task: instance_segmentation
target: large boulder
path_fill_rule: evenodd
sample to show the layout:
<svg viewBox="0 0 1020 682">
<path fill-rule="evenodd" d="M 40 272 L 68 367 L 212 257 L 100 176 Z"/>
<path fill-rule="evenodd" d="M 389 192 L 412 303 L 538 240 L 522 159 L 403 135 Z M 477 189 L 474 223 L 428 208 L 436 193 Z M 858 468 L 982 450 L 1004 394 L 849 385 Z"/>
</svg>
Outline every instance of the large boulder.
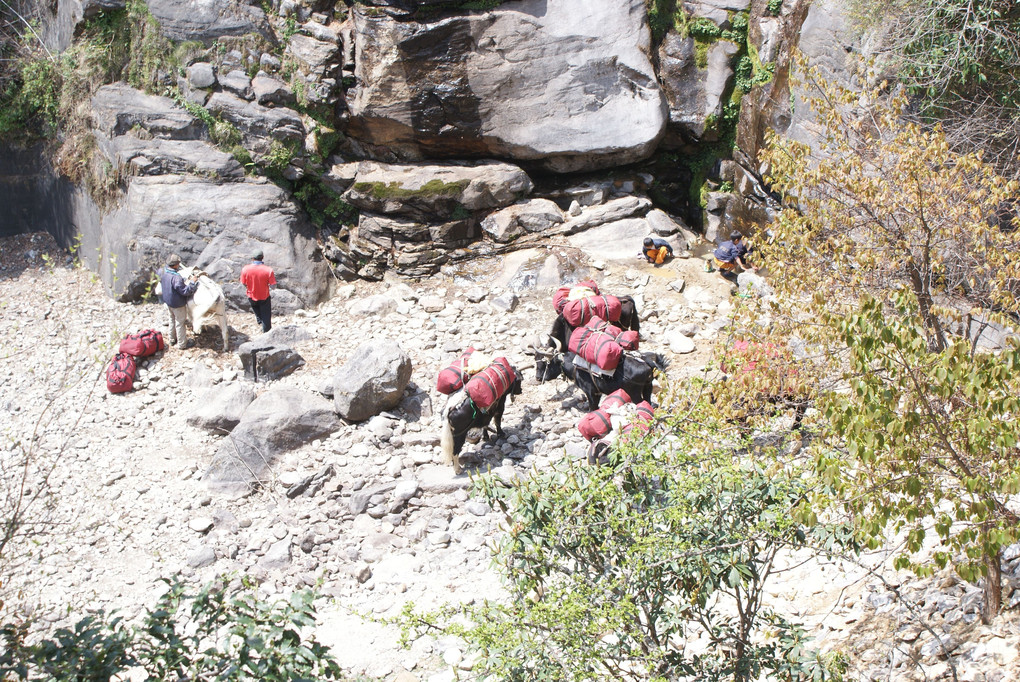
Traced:
<svg viewBox="0 0 1020 682">
<path fill-rule="evenodd" d="M 208 45 L 225 36 L 240 36 L 248 34 L 258 34 L 268 39 L 273 36 L 265 13 L 260 7 L 238 0 L 147 0 L 148 10 L 158 22 L 164 36 L 176 41 L 197 41 Z"/>
<path fill-rule="evenodd" d="M 228 92 L 213 93 L 205 106 L 210 112 L 237 127 L 242 136 L 242 142 L 245 148 L 257 155 L 265 155 L 272 147 L 274 142 L 300 146 L 304 139 L 305 129 L 300 116 L 297 112 L 285 107 L 266 107 L 253 101 L 248 101 Z"/>
<path fill-rule="evenodd" d="M 341 426 L 329 402 L 320 396 L 294 388 L 280 388 L 269 389 L 251 403 L 244 413 L 241 421 L 221 444 L 203 478 L 211 489 L 224 492 L 239 492 L 264 480 L 266 472 L 278 456 L 331 433 Z"/>
<path fill-rule="evenodd" d="M 92 116 L 96 129 L 108 137 L 123 135 L 135 129 L 145 130 L 149 136 L 168 139 L 185 140 L 200 139 L 205 133 L 205 124 L 169 98 L 146 94 L 122 82 L 104 86 L 98 89 L 92 99 Z"/>
<path fill-rule="evenodd" d="M 526 233 L 542 232 L 564 222 L 563 213 L 555 203 L 548 199 L 532 199 L 519 202 L 495 212 L 486 217 L 481 223 L 482 230 L 496 242 L 509 242 Z"/>
<path fill-rule="evenodd" d="M 362 421 L 398 405 L 410 380 L 412 368 L 410 359 L 395 342 L 367 343 L 358 348 L 333 378 L 334 409 L 343 419 L 354 422 Z"/>
<path fill-rule="evenodd" d="M 724 40 L 714 42 L 704 51 L 704 62 L 700 64 L 695 39 L 670 32 L 659 47 L 660 76 L 669 105 L 670 122 L 686 139 L 716 140 L 716 126 L 723 114 L 724 96 L 734 75 L 732 60 L 739 50 L 739 46 L 732 42 Z"/>
<path fill-rule="evenodd" d="M 213 387 L 204 392 L 196 402 L 193 410 L 186 420 L 189 425 L 215 433 L 229 432 L 240 423 L 243 413 L 256 397 L 254 388 L 249 384 L 237 381 L 231 381 Z"/>
<path fill-rule="evenodd" d="M 470 212 L 497 208 L 508 205 L 529 193 L 533 187 L 531 180 L 523 170 L 515 165 L 492 161 L 470 164 L 420 164 L 400 165 L 369 162 L 358 163 L 354 180 L 344 195 L 346 201 L 360 209 L 376 213 L 400 215 L 427 221 L 440 221 L 458 217 L 458 212 Z"/>
<path fill-rule="evenodd" d="M 112 292 L 122 300 L 135 300 L 147 292 L 151 276 L 170 253 L 179 253 L 187 265 L 198 265 L 222 286 L 229 301 L 238 307 L 248 307 L 246 293 L 238 278 L 255 247 L 264 250 L 266 263 L 274 267 L 278 284 L 273 291 L 273 311 L 292 312 L 299 308 L 313 306 L 325 298 L 329 290 L 329 273 L 316 244 L 313 231 L 303 212 L 286 191 L 266 180 L 249 178 L 239 182 L 222 183 L 212 179 L 193 176 L 158 176 L 133 178 L 119 206 L 91 229 L 83 229 L 81 255 L 88 265 L 98 271 Z"/>
<path fill-rule="evenodd" d="M 100 135 L 96 136 L 98 145 L 112 165 L 122 176 L 145 175 L 194 174 L 209 178 L 217 178 L 225 180 L 240 180 L 244 178 L 244 169 L 234 157 L 210 144 L 199 140 L 142 139 L 130 134 L 109 139 Z"/>
<path fill-rule="evenodd" d="M 305 364 L 304 358 L 291 347 L 284 345 L 278 345 L 261 337 L 240 345 L 237 352 L 241 360 L 244 371 L 245 377 L 251 381 L 264 382 L 272 381 L 289 375 Z"/>
<path fill-rule="evenodd" d="M 419 22 L 355 5 L 354 13 L 357 87 L 349 103 L 352 116 L 348 132 L 369 150 L 405 159 L 491 157 L 537 162 L 558 173 L 609 167 L 642 160 L 653 152 L 666 127 L 667 107 L 650 60 L 650 41 L 645 0 L 521 0 L 503 4 L 490 11 Z"/>
</svg>

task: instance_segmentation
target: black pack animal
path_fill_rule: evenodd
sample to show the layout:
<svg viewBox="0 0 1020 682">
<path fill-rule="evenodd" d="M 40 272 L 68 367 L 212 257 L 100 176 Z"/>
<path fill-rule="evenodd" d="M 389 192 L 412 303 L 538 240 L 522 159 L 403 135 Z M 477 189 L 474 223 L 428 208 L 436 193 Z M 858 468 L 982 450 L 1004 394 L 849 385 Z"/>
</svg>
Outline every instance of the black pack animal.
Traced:
<svg viewBox="0 0 1020 682">
<path fill-rule="evenodd" d="M 443 463 L 453 465 L 456 473 L 461 473 L 463 469 L 459 456 L 469 431 L 474 428 L 482 428 L 487 435 L 490 422 L 495 424 L 495 439 L 502 438 L 505 434 L 500 426 L 507 398 L 522 394 L 522 382 L 519 373 L 511 386 L 491 407 L 487 412 L 478 409 L 465 390 L 461 390 L 451 395 L 442 415 L 442 429 L 440 441 Z"/>
<path fill-rule="evenodd" d="M 532 346 L 536 361 L 536 377 L 539 383 L 552 380 L 561 375 L 571 380 L 584 394 L 588 403 L 588 412 L 597 409 L 601 395 L 607 395 L 619 389 L 625 390 L 633 402 L 651 401 L 654 370 L 666 371 L 669 361 L 662 354 L 650 353 L 624 353 L 618 366 L 612 375 L 594 374 L 575 365 L 573 361 L 575 356 L 571 353 L 563 353 L 563 348 L 556 339 L 551 339 L 551 347 Z"/>
</svg>

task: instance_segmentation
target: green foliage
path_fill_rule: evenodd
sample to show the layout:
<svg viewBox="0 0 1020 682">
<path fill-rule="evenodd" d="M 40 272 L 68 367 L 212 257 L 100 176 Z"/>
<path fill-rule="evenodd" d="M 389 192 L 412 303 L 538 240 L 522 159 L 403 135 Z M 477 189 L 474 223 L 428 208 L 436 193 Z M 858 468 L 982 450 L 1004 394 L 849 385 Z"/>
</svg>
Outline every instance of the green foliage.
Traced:
<svg viewBox="0 0 1020 682">
<path fill-rule="evenodd" d="M 806 484 L 795 472 L 735 458 L 733 448 L 715 445 L 726 438 L 719 423 L 702 420 L 702 428 L 691 433 L 688 422 L 676 416 L 665 427 L 669 435 L 617 444 L 605 466 L 593 467 L 567 462 L 517 481 L 508 488 L 495 477 L 482 477 L 477 490 L 506 515 L 507 532 L 500 544 L 496 564 L 506 580 L 510 594 L 505 603 L 486 603 L 439 616 L 407 615 L 408 635 L 430 627 L 441 627 L 464 638 L 480 656 L 479 669 L 501 680 L 679 679 L 832 679 L 826 665 L 806 646 L 803 630 L 760 603 L 777 553 L 785 548 L 854 546 L 850 529 L 820 524 L 802 509 L 807 496 Z M 686 405 L 701 415 L 711 412 L 707 404 Z"/>
<path fill-rule="evenodd" d="M 294 193 L 294 197 L 302 204 L 313 223 L 318 227 L 322 227 L 329 223 L 344 225 L 353 225 L 357 223 L 358 217 L 358 210 L 346 202 L 341 195 L 324 184 L 317 178 L 306 178 Z"/>
<path fill-rule="evenodd" d="M 371 195 L 374 199 L 408 199 L 416 197 L 451 197 L 459 195 L 466 187 L 469 182 L 465 180 L 446 183 L 439 179 L 434 179 L 425 183 L 418 188 L 404 188 L 400 182 L 394 181 L 387 184 L 380 182 L 362 182 L 354 184 L 354 190 L 360 193 Z"/>
<path fill-rule="evenodd" d="M 1020 490 L 1020 460 L 1017 456 L 1020 424 L 1014 417 L 1020 410 L 1020 347 L 1013 345 L 1000 354 L 974 353 L 967 339 L 952 339 L 944 350 L 932 351 L 927 343 L 925 325 L 912 293 L 904 289 L 893 294 L 894 309 L 873 298 L 864 297 L 858 312 L 826 321 L 837 329 L 850 352 L 845 373 L 851 391 L 829 394 L 822 404 L 832 432 L 844 446 L 819 450 L 815 465 L 831 485 L 844 492 L 845 507 L 862 521 L 862 530 L 873 545 L 881 542 L 888 526 L 907 535 L 896 565 L 929 576 L 934 569 L 927 559 L 915 559 L 933 525 L 939 543 L 951 553 L 954 567 L 963 579 L 974 582 L 988 573 L 988 563 L 997 565 L 1002 548 L 1020 540 L 1020 518 L 1006 505 Z M 935 561 L 944 567 L 950 555 L 940 551 Z M 844 447 L 850 462 L 835 465 Z"/>
<path fill-rule="evenodd" d="M 985 150 L 988 159 L 995 159 L 998 170 L 1012 177 L 1020 177 L 1020 166 L 1017 162 L 1017 139 L 1020 132 L 1020 2 L 1016 0 L 857 0 L 855 7 L 859 24 L 866 30 L 880 25 L 888 54 L 900 77 L 915 96 L 915 103 L 927 122 L 943 122 L 954 145 L 964 151 Z"/>
<path fill-rule="evenodd" d="M 766 11 L 769 15 L 774 16 L 779 16 L 783 4 L 783 0 L 767 0 Z"/>
<path fill-rule="evenodd" d="M 647 0 L 648 20 L 654 42 L 658 43 L 671 30 L 680 31 L 686 19 L 686 14 L 676 0 Z"/>
<path fill-rule="evenodd" d="M 26 130 L 33 130 L 43 136 L 49 136 L 55 133 L 58 124 L 59 102 L 59 63 L 56 59 L 40 56 L 22 62 L 17 81 L 9 84 L 4 92 L 0 93 L 0 137 L 10 137 L 23 135 Z"/>
<path fill-rule="evenodd" d="M 62 628 L 35 644 L 27 645 L 24 625 L 4 625 L 0 631 L 5 646 L 0 658 L 0 678 L 7 680 L 51 680 L 56 681 L 107 680 L 139 667 L 150 680 L 214 679 L 224 681 L 284 681 L 340 678 L 340 671 L 328 648 L 303 632 L 315 624 L 314 594 L 308 591 L 295 592 L 288 601 L 267 601 L 259 596 L 255 585 L 246 578 L 233 583 L 213 582 L 193 593 L 179 580 L 167 580 L 168 589 L 153 609 L 147 611 L 141 627 L 128 628 L 119 616 L 107 618 L 102 612 L 82 619 L 73 629 Z"/>
</svg>

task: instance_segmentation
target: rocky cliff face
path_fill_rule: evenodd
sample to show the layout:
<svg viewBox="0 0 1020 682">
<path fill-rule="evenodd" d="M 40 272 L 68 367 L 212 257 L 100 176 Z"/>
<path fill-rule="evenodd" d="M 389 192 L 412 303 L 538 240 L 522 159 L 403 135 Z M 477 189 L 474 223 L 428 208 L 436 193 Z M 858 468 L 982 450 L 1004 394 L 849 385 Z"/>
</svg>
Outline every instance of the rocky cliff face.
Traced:
<svg viewBox="0 0 1020 682">
<path fill-rule="evenodd" d="M 701 0 L 685 3 L 654 3 L 651 17 L 645 0 L 517 0 L 474 11 L 450 2 L 277 0 L 260 4 L 229 0 L 137 2 L 126 8 L 126 0 L 57 0 L 51 7 L 35 8 L 42 34 L 53 50 L 65 49 L 96 17 L 141 16 L 163 40 L 154 96 L 123 83 L 106 85 L 91 94 L 93 136 L 101 198 L 55 179 L 36 158 L 21 151 L 2 166 L 3 192 L 22 201 L 3 227 L 7 233 L 45 228 L 68 242 L 80 233 L 84 260 L 99 270 L 112 294 L 130 300 L 143 294 L 153 269 L 174 251 L 226 282 L 234 282 L 247 253 L 257 244 L 283 276 L 281 306 L 293 308 L 315 304 L 329 294 L 330 276 L 379 278 L 387 268 L 416 277 L 477 253 L 503 252 L 561 234 L 567 220 L 578 230 L 590 222 L 580 214 L 610 200 L 639 194 L 673 214 L 675 230 L 691 222 L 709 239 L 736 227 L 750 231 L 769 216 L 768 202 L 756 180 L 755 155 L 768 128 L 806 139 L 811 121 L 789 86 L 790 55 L 795 48 L 843 73 L 851 44 L 841 23 L 840 0 Z M 235 286 L 228 293 L 240 304 L 244 298 Z"/>
</svg>

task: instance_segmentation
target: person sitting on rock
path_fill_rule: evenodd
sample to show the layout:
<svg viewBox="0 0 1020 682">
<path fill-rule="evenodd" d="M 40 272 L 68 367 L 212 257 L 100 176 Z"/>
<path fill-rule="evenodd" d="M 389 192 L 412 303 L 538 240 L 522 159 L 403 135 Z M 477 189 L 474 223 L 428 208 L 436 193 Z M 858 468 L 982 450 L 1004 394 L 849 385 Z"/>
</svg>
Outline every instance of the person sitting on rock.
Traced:
<svg viewBox="0 0 1020 682">
<path fill-rule="evenodd" d="M 749 270 L 757 272 L 757 268 L 744 261 L 749 249 L 744 242 L 743 236 L 738 230 L 730 233 L 730 239 L 722 243 L 714 252 L 715 265 L 723 276 L 729 279 L 735 276 L 735 271 L 738 266 L 743 270 Z"/>
<path fill-rule="evenodd" d="M 648 237 L 643 240 L 643 247 L 642 254 L 648 262 L 656 265 L 660 265 L 673 257 L 673 247 L 665 240 L 660 238 Z"/>
</svg>

